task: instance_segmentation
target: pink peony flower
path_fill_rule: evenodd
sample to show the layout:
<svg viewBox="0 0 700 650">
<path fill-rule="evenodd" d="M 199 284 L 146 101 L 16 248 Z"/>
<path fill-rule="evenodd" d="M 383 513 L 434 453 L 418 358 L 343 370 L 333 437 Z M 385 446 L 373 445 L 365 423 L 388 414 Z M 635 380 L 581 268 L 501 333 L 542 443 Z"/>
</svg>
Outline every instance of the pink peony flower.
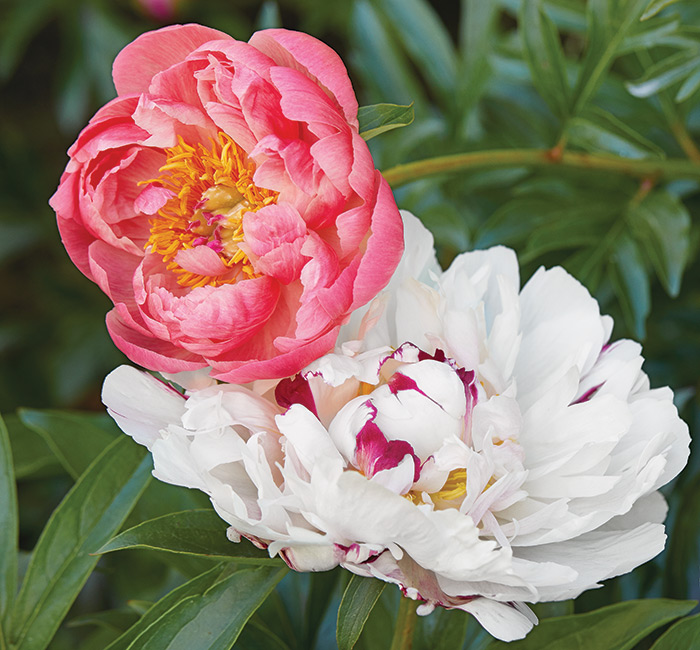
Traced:
<svg viewBox="0 0 700 650">
<path fill-rule="evenodd" d="M 98 111 L 69 151 L 70 160 L 50 204 L 56 211 L 62 239 L 73 262 L 111 298 L 115 306 L 106 319 L 114 343 L 137 364 L 163 372 L 180 372 L 211 366 L 213 376 L 233 383 L 288 376 L 331 349 L 350 312 L 371 300 L 387 283 L 403 254 L 402 222 L 389 187 L 375 167 L 366 145 L 358 132 L 356 99 L 345 68 L 335 52 L 309 35 L 277 29 L 258 32 L 246 44 L 208 27 L 186 25 L 169 27 L 141 35 L 118 55 L 112 70 L 118 97 Z"/>
</svg>

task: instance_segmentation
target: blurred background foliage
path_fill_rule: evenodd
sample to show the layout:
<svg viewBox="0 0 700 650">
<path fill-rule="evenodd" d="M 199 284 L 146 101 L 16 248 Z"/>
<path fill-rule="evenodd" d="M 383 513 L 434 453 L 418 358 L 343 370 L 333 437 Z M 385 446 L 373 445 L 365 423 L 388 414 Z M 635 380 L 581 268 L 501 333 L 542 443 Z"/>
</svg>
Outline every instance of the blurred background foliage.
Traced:
<svg viewBox="0 0 700 650">
<path fill-rule="evenodd" d="M 379 103 L 414 104 L 415 122 L 370 141 L 379 169 L 434 156 L 496 150 L 547 151 L 551 164 L 531 166 L 505 161 L 407 183 L 395 189 L 399 206 L 415 212 L 433 232 L 443 267 L 459 252 L 503 243 L 518 251 L 524 282 L 538 266 L 560 264 L 581 280 L 615 319 L 614 337 L 642 340 L 652 385 L 671 385 L 692 432 L 700 422 L 698 383 L 700 360 L 700 286 L 699 278 L 700 152 L 700 3 L 694 0 L 354 0 L 335 4 L 326 0 L 237 1 L 209 0 L 3 0 L 0 6 L 0 265 L 5 280 L 0 286 L 0 411 L 7 414 L 19 487 L 22 550 L 30 551 L 49 515 L 81 470 L 117 433 L 103 415 L 85 415 L 94 434 L 80 461 L 69 460 L 60 444 L 82 446 L 69 435 L 87 426 L 46 411 L 16 411 L 18 407 L 100 410 L 99 391 L 103 377 L 125 359 L 111 344 L 103 323 L 110 302 L 72 266 L 61 245 L 48 201 L 66 161 L 65 151 L 95 110 L 114 95 L 110 72 L 115 53 L 141 32 L 174 22 L 201 22 L 246 40 L 255 29 L 279 26 L 307 31 L 333 46 L 347 62 L 361 105 Z M 139 616 L 140 608 L 204 567 L 142 550 L 103 559 L 52 647 L 102 647 Z M 539 607 L 542 616 L 586 611 L 626 599 L 645 597 L 700 598 L 700 449 L 668 493 L 670 508 L 668 550 L 657 560 L 570 603 Z M 295 576 L 285 579 L 253 620 L 240 647 L 313 647 L 314 626 L 321 623 L 319 649 L 334 636 L 334 618 L 340 596 L 337 572 L 326 577 Z M 197 494 L 152 483 L 129 522 L 204 504 Z M 359 646 L 380 647 L 386 617 L 396 606 L 395 589 L 384 590 Z M 437 624 L 464 639 L 464 616 L 443 613 L 421 621 L 420 642 L 430 648 Z M 557 164 L 568 152 L 617 157 L 617 170 Z M 265 618 L 287 624 L 290 638 L 281 646 L 264 635 Z M 324 619 L 312 606 L 319 597 L 334 602 Z M 668 173 L 638 173 L 644 161 Z M 690 172 L 675 173 L 669 162 L 683 160 Z M 95 618 L 90 612 L 112 608 L 119 613 Z M 479 645 L 478 626 L 471 624 L 468 635 Z"/>
</svg>

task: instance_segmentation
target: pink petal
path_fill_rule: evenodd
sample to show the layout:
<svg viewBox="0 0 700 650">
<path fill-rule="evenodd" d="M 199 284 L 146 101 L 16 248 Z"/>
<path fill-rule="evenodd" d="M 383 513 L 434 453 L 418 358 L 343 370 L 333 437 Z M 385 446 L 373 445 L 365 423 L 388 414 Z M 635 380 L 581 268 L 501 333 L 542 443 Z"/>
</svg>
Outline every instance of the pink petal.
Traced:
<svg viewBox="0 0 700 650">
<path fill-rule="evenodd" d="M 152 78 L 159 72 L 183 60 L 194 50 L 206 42 L 217 40 L 231 40 L 231 37 L 217 30 L 195 24 L 170 26 L 143 34 L 128 45 L 117 55 L 113 67 L 113 78 L 118 95 L 147 92 Z"/>
<path fill-rule="evenodd" d="M 215 277 L 227 274 L 231 271 L 223 262 L 218 254 L 206 245 L 202 245 L 187 249 L 180 249 L 176 255 L 174 261 L 185 270 L 196 274 Z"/>
<path fill-rule="evenodd" d="M 154 215 L 161 209 L 174 194 L 171 190 L 150 183 L 138 196 L 134 203 L 134 208 L 139 212 L 149 215 Z"/>
<path fill-rule="evenodd" d="M 279 29 L 268 29 L 254 34 L 249 40 L 250 44 L 274 59 L 278 65 L 291 67 L 301 71 L 312 80 L 318 82 L 325 91 L 343 111 L 348 123 L 357 128 L 357 118 L 358 104 L 344 64 L 335 51 L 320 41 L 306 34 Z"/>
</svg>

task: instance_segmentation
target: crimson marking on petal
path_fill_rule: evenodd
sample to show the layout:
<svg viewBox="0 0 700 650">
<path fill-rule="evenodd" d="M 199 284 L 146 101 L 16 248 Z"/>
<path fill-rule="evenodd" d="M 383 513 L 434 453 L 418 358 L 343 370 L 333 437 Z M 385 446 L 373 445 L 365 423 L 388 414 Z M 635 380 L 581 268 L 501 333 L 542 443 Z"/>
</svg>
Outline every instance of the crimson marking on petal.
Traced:
<svg viewBox="0 0 700 650">
<path fill-rule="evenodd" d="M 279 406 L 286 409 L 290 408 L 292 404 L 300 404 L 305 407 L 318 418 L 318 414 L 314 398 L 309 384 L 306 378 L 301 375 L 296 375 L 293 377 L 284 379 L 279 382 L 275 388 L 275 398 Z"/>
<path fill-rule="evenodd" d="M 580 397 L 570 404 L 578 404 L 586 402 L 590 400 L 597 392 L 603 385 L 603 383 L 601 383 L 591 388 L 587 391 Z"/>
<path fill-rule="evenodd" d="M 397 467 L 407 454 L 412 457 L 414 465 L 414 482 L 418 480 L 420 475 L 420 460 L 415 454 L 413 448 L 408 442 L 401 440 L 388 441 L 374 421 L 370 419 L 364 425 L 357 435 L 356 462 L 364 475 L 370 478 L 380 471 Z"/>
<path fill-rule="evenodd" d="M 414 380 L 399 372 L 396 372 L 390 379 L 388 382 L 390 392 L 395 395 L 400 391 L 409 390 L 415 390 L 423 395 L 427 397 Z"/>
</svg>

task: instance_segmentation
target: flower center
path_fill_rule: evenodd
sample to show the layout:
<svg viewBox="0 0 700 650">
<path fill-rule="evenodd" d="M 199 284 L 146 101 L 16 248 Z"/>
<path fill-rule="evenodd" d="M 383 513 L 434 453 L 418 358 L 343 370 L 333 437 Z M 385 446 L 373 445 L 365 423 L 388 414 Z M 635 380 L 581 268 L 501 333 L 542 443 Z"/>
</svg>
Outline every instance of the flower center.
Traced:
<svg viewBox="0 0 700 650">
<path fill-rule="evenodd" d="M 255 165 L 238 145 L 225 133 L 220 132 L 217 141 L 212 140 L 210 149 L 200 143 L 195 147 L 187 144 L 180 137 L 177 145 L 165 150 L 167 157 L 166 164 L 160 168 L 161 176 L 146 182 L 171 190 L 172 196 L 151 220 L 150 237 L 144 247 L 151 252 L 161 256 L 168 270 L 176 274 L 178 284 L 191 288 L 208 285 L 217 286 L 256 276 L 244 249 L 239 245 L 244 241 L 242 221 L 246 212 L 254 212 L 276 201 L 279 193 L 255 186 L 253 179 Z M 217 254 L 226 270 L 214 276 L 199 273 L 183 268 L 176 259 L 179 252 L 205 245 Z"/>
</svg>

